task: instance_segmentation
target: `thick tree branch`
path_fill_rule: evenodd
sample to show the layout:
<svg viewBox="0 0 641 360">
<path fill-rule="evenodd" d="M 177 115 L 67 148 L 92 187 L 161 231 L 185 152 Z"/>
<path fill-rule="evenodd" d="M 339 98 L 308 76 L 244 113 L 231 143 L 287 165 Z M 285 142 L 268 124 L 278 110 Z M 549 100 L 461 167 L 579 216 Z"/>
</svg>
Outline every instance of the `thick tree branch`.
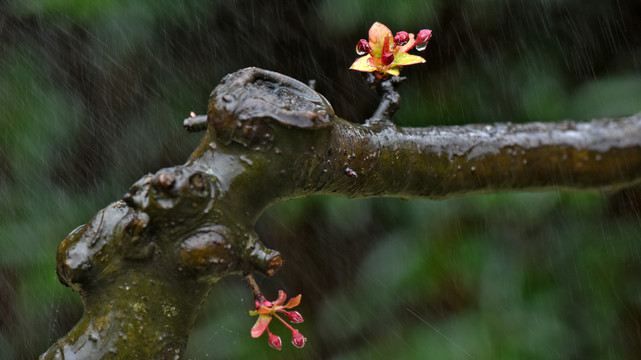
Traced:
<svg viewBox="0 0 641 360">
<path fill-rule="evenodd" d="M 626 118 L 594 120 L 586 123 L 567 121 L 555 123 L 503 124 L 416 128 L 385 127 L 373 129 L 342 122 L 335 122 L 326 157 L 332 166 L 334 177 L 323 176 L 320 169 L 316 170 L 324 191 L 352 197 L 379 196 L 425 197 L 436 199 L 462 195 L 477 191 L 491 192 L 524 189 L 570 188 L 581 189 L 629 185 L 641 179 L 641 114 Z M 358 178 L 348 179 L 340 174 L 346 166 L 358 173 Z"/>
<path fill-rule="evenodd" d="M 57 270 L 60 280 L 82 296 L 86 310 L 78 325 L 42 355 L 42 359 L 130 358 L 173 358 L 181 355 L 199 306 L 216 281 L 226 275 L 259 272 L 270 277 L 283 263 L 278 252 L 263 247 L 252 227 L 265 208 L 282 199 L 320 194 L 354 197 L 389 196 L 437 199 L 479 191 L 505 191 L 519 189 L 577 188 L 581 189 L 629 185 L 641 180 L 641 116 L 588 122 L 476 125 L 412 129 L 399 128 L 385 121 L 371 121 L 366 125 L 351 124 L 335 116 L 330 104 L 319 94 L 296 80 L 265 70 L 250 68 L 228 75 L 212 93 L 208 113 L 208 129 L 201 142 L 185 165 L 167 168 L 141 178 L 124 197 L 99 212 L 88 223 L 71 232 L 58 249 Z"/>
</svg>

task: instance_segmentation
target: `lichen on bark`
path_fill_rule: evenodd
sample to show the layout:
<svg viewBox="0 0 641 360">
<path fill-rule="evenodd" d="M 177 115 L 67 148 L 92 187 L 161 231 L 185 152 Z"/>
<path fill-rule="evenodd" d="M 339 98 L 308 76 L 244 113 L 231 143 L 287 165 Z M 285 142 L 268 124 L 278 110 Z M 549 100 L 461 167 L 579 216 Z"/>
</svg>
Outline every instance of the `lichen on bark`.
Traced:
<svg viewBox="0 0 641 360">
<path fill-rule="evenodd" d="M 72 231 L 57 249 L 57 271 L 60 281 L 81 295 L 86 310 L 76 326 L 42 355 L 41 359 L 180 358 L 199 307 L 218 279 L 229 275 L 258 272 L 270 277 L 282 266 L 281 254 L 262 245 L 253 228 L 259 216 L 269 205 L 284 199 L 324 194 L 354 198 L 380 196 L 441 199 L 481 191 L 486 192 L 549 188 L 590 189 L 628 186 L 641 181 L 641 115 L 617 119 L 604 119 L 581 123 L 574 122 L 515 124 L 505 123 L 444 127 L 404 128 L 376 119 L 391 115 L 381 108 L 381 115 L 361 126 L 339 118 L 325 98 L 304 84 L 281 74 L 250 67 L 226 76 L 210 97 L 206 132 L 186 164 L 163 169 L 139 179 L 124 197 L 99 211 L 88 223 Z M 197 120 L 188 124 L 196 130 L 202 126 Z"/>
</svg>

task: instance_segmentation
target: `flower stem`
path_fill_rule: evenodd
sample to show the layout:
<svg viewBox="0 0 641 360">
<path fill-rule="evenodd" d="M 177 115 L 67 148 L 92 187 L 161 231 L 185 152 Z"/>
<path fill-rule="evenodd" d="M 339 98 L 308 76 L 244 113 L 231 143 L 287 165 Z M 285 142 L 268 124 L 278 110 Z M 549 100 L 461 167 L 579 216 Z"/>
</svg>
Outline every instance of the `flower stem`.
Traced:
<svg viewBox="0 0 641 360">
<path fill-rule="evenodd" d="M 258 285 L 255 280 L 252 273 L 247 273 L 244 277 L 247 283 L 252 290 L 253 291 L 255 300 L 259 301 L 260 302 L 267 300 L 266 299 L 262 294 Z"/>
<path fill-rule="evenodd" d="M 365 123 L 366 126 L 379 125 L 393 125 L 392 118 L 394 114 L 400 107 L 400 96 L 396 89 L 396 88 L 402 81 L 406 80 L 406 77 L 396 76 L 392 76 L 387 79 L 383 80 L 376 78 L 373 74 L 368 74 L 368 82 L 381 96 L 381 101 L 377 109 L 374 113 Z"/>
<path fill-rule="evenodd" d="M 278 315 L 279 314 L 274 313 L 273 316 L 280 320 L 281 322 L 293 332 L 296 330 L 289 324 Z"/>
</svg>

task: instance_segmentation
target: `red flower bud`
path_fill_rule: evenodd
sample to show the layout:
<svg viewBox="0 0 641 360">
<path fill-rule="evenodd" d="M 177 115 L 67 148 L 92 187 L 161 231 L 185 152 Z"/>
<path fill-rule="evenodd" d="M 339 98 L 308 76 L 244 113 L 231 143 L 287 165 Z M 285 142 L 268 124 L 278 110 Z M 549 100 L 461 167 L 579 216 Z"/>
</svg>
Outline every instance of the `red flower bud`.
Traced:
<svg viewBox="0 0 641 360">
<path fill-rule="evenodd" d="M 406 44 L 409 40 L 409 34 L 405 31 L 398 31 L 394 37 L 394 43 L 398 46 L 402 46 Z"/>
<path fill-rule="evenodd" d="M 268 342 L 271 347 L 277 350 L 281 350 L 282 348 L 282 342 L 280 337 L 276 335 L 275 335 L 268 331 Z"/>
<path fill-rule="evenodd" d="M 288 318 L 290 322 L 295 323 L 302 323 L 304 320 L 301 314 L 297 311 L 282 311 Z"/>
<path fill-rule="evenodd" d="M 381 61 L 383 65 L 387 66 L 389 65 L 393 62 L 394 58 L 394 54 L 392 53 L 385 53 L 381 55 Z"/>
<path fill-rule="evenodd" d="M 298 348 L 302 348 L 305 344 L 307 340 L 301 333 L 296 330 L 293 330 L 293 334 L 292 341 L 293 345 L 297 347 Z"/>
<path fill-rule="evenodd" d="M 359 55 L 364 55 L 367 53 L 371 53 L 371 48 L 367 40 L 363 39 L 361 39 L 357 44 L 356 49 L 356 53 Z"/>
<path fill-rule="evenodd" d="M 432 33 L 432 31 L 428 29 L 422 29 L 418 34 L 416 40 L 416 50 L 421 51 L 425 50 L 427 43 L 431 37 Z"/>
</svg>

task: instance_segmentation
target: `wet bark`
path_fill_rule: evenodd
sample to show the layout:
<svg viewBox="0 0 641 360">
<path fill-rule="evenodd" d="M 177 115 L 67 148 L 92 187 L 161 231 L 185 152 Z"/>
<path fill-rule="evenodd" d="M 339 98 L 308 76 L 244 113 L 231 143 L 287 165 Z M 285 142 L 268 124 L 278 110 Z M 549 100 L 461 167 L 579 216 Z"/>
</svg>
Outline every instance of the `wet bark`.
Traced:
<svg viewBox="0 0 641 360">
<path fill-rule="evenodd" d="M 207 119 L 207 132 L 187 163 L 144 176 L 119 200 L 100 211 L 86 224 L 73 231 L 60 245 L 57 256 L 57 272 L 60 280 L 82 296 L 86 311 L 77 325 L 40 357 L 44 359 L 180 358 L 199 307 L 217 280 L 226 275 L 259 272 L 269 277 L 283 264 L 279 252 L 264 247 L 253 230 L 254 224 L 266 207 L 282 199 L 327 194 L 353 198 L 379 196 L 440 199 L 482 191 L 539 190 L 553 188 L 580 189 L 619 188 L 641 181 L 641 115 L 617 119 L 603 119 L 582 123 L 567 121 L 557 123 L 503 124 L 416 128 L 400 128 L 385 120 L 387 109 L 378 109 L 378 118 L 360 125 L 341 120 L 322 96 L 300 82 L 270 71 L 248 68 L 227 76 L 211 95 Z M 200 118 L 186 122 L 193 131 L 203 127 Z"/>
</svg>

